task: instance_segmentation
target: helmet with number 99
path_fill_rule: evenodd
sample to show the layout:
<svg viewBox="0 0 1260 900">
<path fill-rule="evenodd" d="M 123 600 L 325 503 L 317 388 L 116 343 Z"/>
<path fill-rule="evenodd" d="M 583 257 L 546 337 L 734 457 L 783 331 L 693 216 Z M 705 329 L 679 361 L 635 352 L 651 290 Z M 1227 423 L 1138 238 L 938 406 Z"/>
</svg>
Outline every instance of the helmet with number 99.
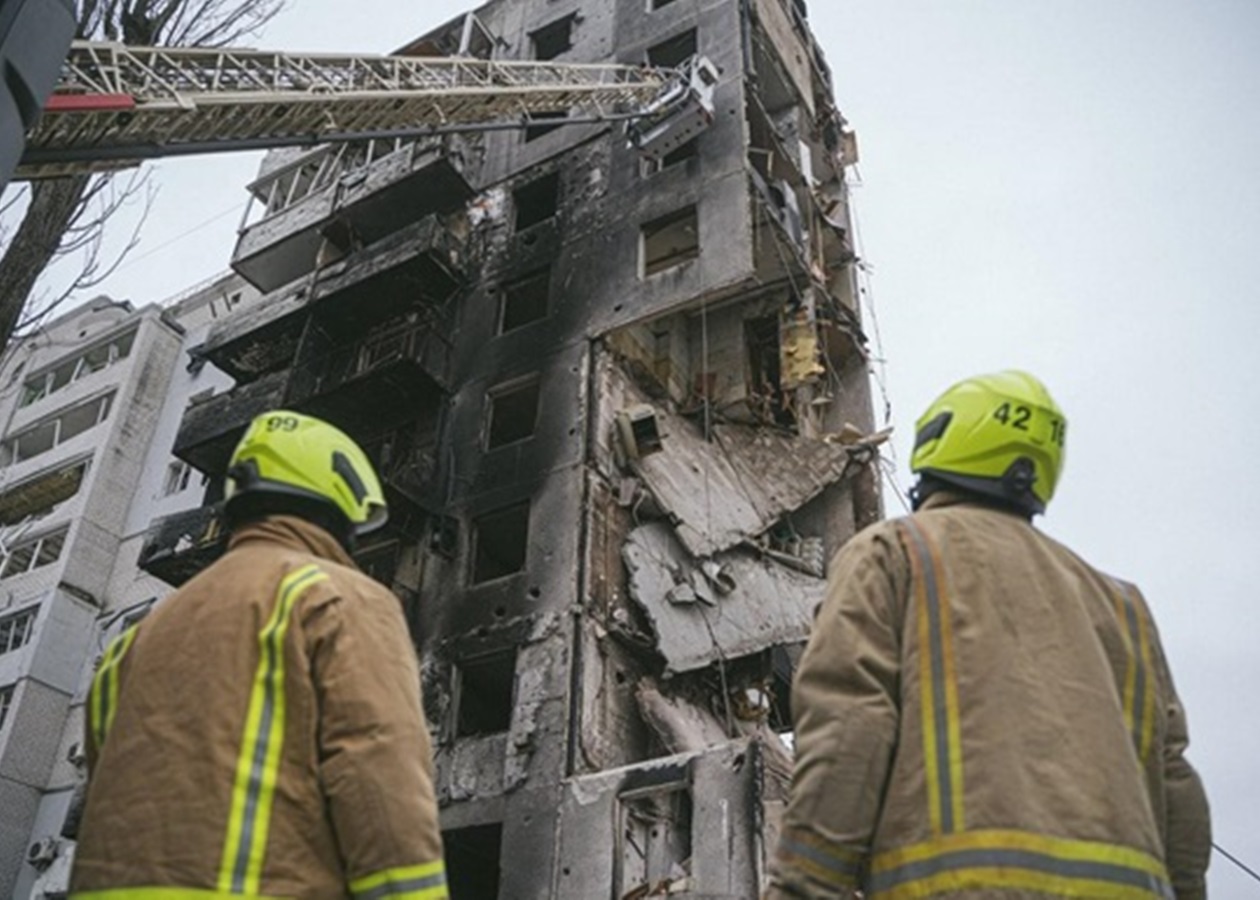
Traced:
<svg viewBox="0 0 1260 900">
<path fill-rule="evenodd" d="M 1046 388 L 1038 379 L 1022 371 L 1012 370 L 965 379 L 946 390 L 916 422 L 916 438 L 910 467 L 914 473 L 989 497 L 1029 515 L 1043 512 L 1053 496 L 1064 459 L 1066 420 Z"/>
<path fill-rule="evenodd" d="M 285 509 L 286 501 L 299 511 L 310 507 L 312 503 L 343 517 L 352 534 L 364 534 L 384 524 L 388 513 L 380 481 L 367 455 L 347 434 L 322 420 L 286 410 L 272 410 L 254 418 L 235 450 L 229 464 L 226 498 L 229 521 L 236 510 L 250 508 L 265 512 Z"/>
</svg>

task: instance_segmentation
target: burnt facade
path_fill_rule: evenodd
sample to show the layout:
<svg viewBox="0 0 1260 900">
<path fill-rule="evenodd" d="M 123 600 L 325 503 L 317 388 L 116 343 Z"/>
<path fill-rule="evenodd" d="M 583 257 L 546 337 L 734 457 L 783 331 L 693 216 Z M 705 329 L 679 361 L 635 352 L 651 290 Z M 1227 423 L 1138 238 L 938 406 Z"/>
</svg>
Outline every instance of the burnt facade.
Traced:
<svg viewBox="0 0 1260 900">
<path fill-rule="evenodd" d="M 188 407 L 173 452 L 212 478 L 211 504 L 234 442 L 257 411 L 283 405 L 326 417 L 357 437 L 380 468 L 391 506 L 391 523 L 359 552 L 361 564 L 400 596 L 424 663 L 424 696 L 434 738 L 449 873 L 455 898 L 754 896 L 760 887 L 791 762 L 777 734 L 789 728 L 786 686 L 824 588 L 825 562 L 843 541 L 880 515 L 867 365 L 860 325 L 845 176 L 856 146 L 833 102 L 831 78 L 798 0 L 497 0 L 414 41 L 404 52 L 674 66 L 700 53 L 721 73 L 710 127 L 657 162 L 640 158 L 619 127 L 538 119 L 522 130 L 449 135 L 414 144 L 378 143 L 270 156 L 252 189 L 258 208 L 236 247 L 234 267 L 270 295 L 212 332 L 194 357 L 233 376 L 236 387 Z M 176 584 L 212 559 L 223 538 L 211 509 L 155 522 L 140 564 Z"/>
</svg>

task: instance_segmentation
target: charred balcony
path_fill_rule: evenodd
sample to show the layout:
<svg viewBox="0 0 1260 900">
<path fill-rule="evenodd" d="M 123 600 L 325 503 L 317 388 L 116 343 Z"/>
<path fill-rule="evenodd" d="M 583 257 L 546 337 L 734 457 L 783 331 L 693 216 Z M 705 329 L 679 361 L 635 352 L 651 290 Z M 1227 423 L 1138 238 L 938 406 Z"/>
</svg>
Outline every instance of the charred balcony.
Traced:
<svg viewBox="0 0 1260 900">
<path fill-rule="evenodd" d="M 190 405 L 184 415 L 172 450 L 173 454 L 204 473 L 218 475 L 225 471 L 232 451 L 252 419 L 263 412 L 284 406 L 289 377 L 288 370 L 269 374 L 255 381 Z"/>
<path fill-rule="evenodd" d="M 358 144 L 322 147 L 271 170 L 250 186 L 252 201 L 262 203 L 263 218 L 242 228 L 231 267 L 263 291 L 272 291 L 315 270 L 325 259 L 338 258 L 382 239 L 431 214 L 451 211 L 461 206 L 474 194 L 451 150 L 460 138 L 450 137 L 419 143 L 371 141 Z"/>
<path fill-rule="evenodd" d="M 150 525 L 138 561 L 139 569 L 177 588 L 190 579 L 221 555 L 226 549 L 228 537 L 221 518 L 221 504 L 191 509 L 157 519 Z"/>
<path fill-rule="evenodd" d="M 138 561 L 139 568 L 175 587 L 184 584 L 227 551 L 228 533 L 220 503 L 188 510 L 155 520 L 149 527 Z M 411 620 L 417 602 L 413 592 L 393 583 L 406 543 L 415 540 L 423 523 L 421 511 L 397 493 L 385 477 L 386 470 L 381 471 L 391 512 L 389 522 L 365 540 L 355 554 L 356 561 L 367 574 L 396 590 Z"/>
<path fill-rule="evenodd" d="M 290 284 L 214 330 L 196 353 L 242 383 L 293 366 L 313 312 L 329 322 L 374 322 L 418 305 L 441 306 L 449 302 L 463 281 L 464 249 L 435 216 L 430 216 L 322 269 L 311 278 Z"/>
<path fill-rule="evenodd" d="M 358 425 L 388 425 L 415 417 L 417 410 L 424 411 L 436 405 L 436 401 L 447 394 L 452 347 L 447 316 L 442 310 L 420 307 L 382 323 L 347 341 L 342 336 L 348 331 L 348 322 L 312 322 L 289 378 L 285 404 L 354 428 Z"/>
</svg>

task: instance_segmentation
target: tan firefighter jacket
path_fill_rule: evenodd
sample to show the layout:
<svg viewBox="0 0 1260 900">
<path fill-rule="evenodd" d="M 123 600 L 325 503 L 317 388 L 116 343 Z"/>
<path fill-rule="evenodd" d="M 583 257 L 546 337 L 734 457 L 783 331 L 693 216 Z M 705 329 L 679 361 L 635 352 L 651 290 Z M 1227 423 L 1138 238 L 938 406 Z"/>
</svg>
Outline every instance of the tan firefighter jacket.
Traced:
<svg viewBox="0 0 1260 900">
<path fill-rule="evenodd" d="M 851 898 L 859 888 L 872 900 L 911 898 L 1201 898 L 1211 840 L 1207 804 L 1200 780 L 1183 755 L 1189 737 L 1151 615 L 1136 588 L 1101 574 L 1018 516 L 937 494 L 915 516 L 870 527 L 840 549 L 793 691 L 797 761 L 768 897 Z"/>
<path fill-rule="evenodd" d="M 431 746 L 420 703 L 417 661 L 398 602 L 390 592 L 360 572 L 329 534 L 297 518 L 278 516 L 236 530 L 225 556 L 189 582 L 108 648 L 94 682 L 87 715 L 90 780 L 71 883 L 74 900 L 197 900 L 223 897 L 381 900 L 446 898 L 447 894 L 431 767 Z"/>
</svg>

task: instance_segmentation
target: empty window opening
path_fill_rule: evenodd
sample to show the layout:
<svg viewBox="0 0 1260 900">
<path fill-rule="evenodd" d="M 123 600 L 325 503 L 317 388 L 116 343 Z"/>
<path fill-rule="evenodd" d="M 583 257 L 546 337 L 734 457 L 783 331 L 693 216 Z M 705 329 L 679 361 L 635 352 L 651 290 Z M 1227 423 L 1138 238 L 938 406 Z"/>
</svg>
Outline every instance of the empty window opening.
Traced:
<svg viewBox="0 0 1260 900">
<path fill-rule="evenodd" d="M 11 707 L 16 685 L 11 684 L 6 686 L 0 687 L 0 729 L 2 729 L 7 719 Z"/>
<path fill-rule="evenodd" d="M 790 732 L 794 728 L 790 704 L 791 694 L 791 686 L 795 668 L 793 656 L 783 647 L 776 647 L 771 650 L 771 674 L 767 688 L 769 693 L 770 711 L 768 723 L 776 733 Z M 798 648 L 796 652 L 798 659 L 800 652 Z"/>
<path fill-rule="evenodd" d="M 499 333 L 505 333 L 547 317 L 550 276 L 549 269 L 543 269 L 529 274 L 506 285 L 502 292 Z"/>
<path fill-rule="evenodd" d="M 56 415 L 43 419 L 0 444 L 0 463 L 11 463 L 20 462 L 43 453 L 75 437 L 103 421 L 110 412 L 113 397 L 111 393 L 65 409 Z"/>
<path fill-rule="evenodd" d="M 541 111 L 529 113 L 526 118 L 529 123 L 545 122 L 549 124 L 528 124 L 524 133 L 524 141 L 528 143 L 562 127 L 564 121 L 568 116 L 568 112 L 563 110 L 557 111 Z"/>
<path fill-rule="evenodd" d="M 669 5 L 675 1 L 673 0 L 649 0 L 649 10 L 654 11 Z"/>
<path fill-rule="evenodd" d="M 38 610 L 38 606 L 32 606 L 0 619 L 0 655 L 16 650 L 28 643 L 33 634 Z"/>
<path fill-rule="evenodd" d="M 0 567 L 0 578 L 9 578 L 53 563 L 60 557 L 68 531 L 68 525 L 53 532 L 21 541 L 9 548 Z"/>
<path fill-rule="evenodd" d="M 474 560 L 473 564 L 472 583 L 477 584 L 508 576 L 523 571 L 526 563 L 530 508 L 528 502 L 483 515 L 473 521 Z"/>
<path fill-rule="evenodd" d="M 781 357 L 779 319 L 777 314 L 745 321 L 745 334 L 749 365 L 749 404 L 751 409 L 765 421 L 790 427 L 795 425 L 795 416 L 788 404 L 789 397 L 781 388 Z"/>
<path fill-rule="evenodd" d="M 558 171 L 530 182 L 514 191 L 515 223 L 516 230 L 520 231 L 555 217 L 558 209 L 560 180 Z"/>
<path fill-rule="evenodd" d="M 653 890 L 663 884 L 669 886 L 665 892 L 673 893 L 673 889 L 688 890 L 691 871 L 693 804 L 689 787 L 685 783 L 626 792 L 619 797 L 616 867 L 617 896 L 626 896 L 643 889 Z"/>
<path fill-rule="evenodd" d="M 443 831 L 443 840 L 446 880 L 451 897 L 455 900 L 495 900 L 499 895 L 501 860 L 502 824 L 496 823 Z"/>
<path fill-rule="evenodd" d="M 355 562 L 364 573 L 375 580 L 387 586 L 393 585 L 400 560 L 401 546 L 398 541 L 388 541 L 381 544 L 360 549 L 355 555 Z"/>
<path fill-rule="evenodd" d="M 464 737 L 499 733 L 509 730 L 514 698 L 516 651 L 512 649 L 468 660 L 456 666 L 457 682 L 455 704 L 456 708 L 455 737 Z"/>
<path fill-rule="evenodd" d="M 573 32 L 577 14 L 571 14 L 530 33 L 530 37 L 534 59 L 541 61 L 553 60 L 573 47 Z"/>
<path fill-rule="evenodd" d="M 646 277 L 677 266 L 698 257 L 700 250 L 697 209 L 693 206 L 645 224 L 641 230 L 642 270 Z"/>
<path fill-rule="evenodd" d="M 659 159 L 643 158 L 641 162 L 643 176 L 647 177 L 679 164 L 698 157 L 699 153 L 699 137 L 690 140 L 665 155 Z"/>
<path fill-rule="evenodd" d="M 60 363 L 53 368 L 33 376 L 24 383 L 22 397 L 19 405 L 24 407 L 53 393 L 80 379 L 92 374 L 128 357 L 134 344 L 137 329 L 133 329 L 100 343 L 79 354 Z"/>
<path fill-rule="evenodd" d="M 540 391 L 539 377 L 532 375 L 525 379 L 521 379 L 493 388 L 489 393 L 489 421 L 487 430 L 486 449 L 493 449 L 525 439 L 533 435 L 536 424 Z"/>
<path fill-rule="evenodd" d="M 694 28 L 677 35 L 650 48 L 647 53 L 647 61 L 649 66 L 656 68 L 679 68 L 685 62 L 697 54 L 697 33 Z"/>
</svg>

